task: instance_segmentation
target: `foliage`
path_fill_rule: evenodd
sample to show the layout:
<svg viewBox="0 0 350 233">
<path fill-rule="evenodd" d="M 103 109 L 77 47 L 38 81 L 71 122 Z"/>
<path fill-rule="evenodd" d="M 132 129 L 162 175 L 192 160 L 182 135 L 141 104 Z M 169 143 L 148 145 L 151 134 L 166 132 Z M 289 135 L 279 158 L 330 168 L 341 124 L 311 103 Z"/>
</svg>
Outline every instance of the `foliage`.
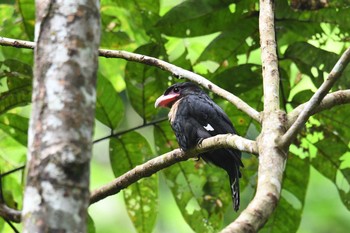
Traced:
<svg viewBox="0 0 350 233">
<path fill-rule="evenodd" d="M 163 59 L 181 67 L 199 73 L 242 99 L 258 110 L 262 110 L 262 84 L 258 25 L 259 9 L 257 0 L 203 0 L 171 1 L 101 0 L 102 47 L 110 49 L 127 50 Z M 178 147 L 168 122 L 152 123 L 166 117 L 166 110 L 153 109 L 154 101 L 170 84 L 177 81 L 167 73 L 156 68 L 122 60 L 100 58 L 97 93 L 96 120 L 109 129 L 110 134 L 119 133 L 117 137 L 110 139 L 109 150 L 111 169 L 116 177 L 151 158 Z M 311 11 L 296 11 L 291 9 L 286 0 L 276 0 L 276 25 L 281 79 L 281 106 L 289 112 L 299 104 L 307 101 L 315 88 L 319 86 L 330 71 L 340 54 L 349 44 L 350 11 L 347 1 L 333 1 L 327 8 Z M 333 182 L 339 193 L 339 198 L 350 211 L 350 177 L 349 138 L 350 126 L 347 122 L 349 106 L 342 106 L 319 114 L 312 118 L 291 149 L 284 179 L 282 197 L 276 211 L 262 232 L 296 232 L 302 217 L 311 166 Z M 164 177 L 187 224 L 196 232 L 216 232 L 233 219 L 229 188 L 226 174 L 215 167 L 206 165 L 201 161 L 187 161 L 163 170 Z M 30 105 L 33 58 L 33 51 L 0 46 L 0 169 L 4 172 L 23 165 L 25 161 L 25 147 L 27 143 L 28 113 L 26 106 Z M 156 222 L 158 206 L 165 203 L 158 203 L 158 174 L 132 185 L 123 192 L 127 211 L 138 232 L 152 232 Z M 34 1 L 18 0 L 0 3 L 0 13 L 2 20 L 0 27 L 0 35 L 17 39 L 34 40 Z M 240 135 L 253 139 L 257 137 L 261 126 L 219 97 L 213 96 L 229 115 Z M 7 193 L 6 202 L 14 208 L 20 208 L 23 182 L 20 174 L 15 173 L 5 178 L 2 189 Z M 243 160 L 245 167 L 241 184 L 243 191 L 246 187 L 249 197 L 254 192 L 257 161 L 255 157 L 245 154 Z M 332 91 L 349 88 L 350 74 L 349 67 Z M 94 232 L 93 220 L 89 218 L 89 229 Z M 0 220 L 0 231 L 5 232 L 4 223 Z M 241 209 L 245 208 L 249 200 L 244 199 Z"/>
</svg>

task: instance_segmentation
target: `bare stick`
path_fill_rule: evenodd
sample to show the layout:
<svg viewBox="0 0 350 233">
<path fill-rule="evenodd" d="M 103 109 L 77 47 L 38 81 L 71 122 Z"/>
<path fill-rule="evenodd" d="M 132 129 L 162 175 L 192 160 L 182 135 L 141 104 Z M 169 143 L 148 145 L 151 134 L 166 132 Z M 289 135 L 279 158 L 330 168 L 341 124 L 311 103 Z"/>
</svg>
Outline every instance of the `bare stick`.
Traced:
<svg viewBox="0 0 350 233">
<path fill-rule="evenodd" d="M 199 154 L 209 150 L 220 148 L 234 148 L 254 154 L 258 154 L 257 147 L 255 142 L 241 137 L 236 135 L 228 134 L 223 135 L 219 135 L 203 140 L 201 145 L 190 151 L 186 152 L 186 153 L 179 149 L 177 149 L 156 157 L 148 161 L 143 164 L 138 166 L 122 175 L 111 182 L 93 191 L 90 197 L 90 204 L 97 202 L 109 196 L 117 193 L 139 180 L 145 177 L 148 177 L 157 172 L 178 162 L 187 160 L 190 158 L 196 157 Z"/>
<path fill-rule="evenodd" d="M 34 49 L 35 47 L 35 42 L 28 41 L 22 40 L 18 40 L 4 37 L 0 37 L 0 45 L 4 46 L 8 46 L 12 47 L 21 48 Z"/>
<path fill-rule="evenodd" d="M 330 73 L 327 78 L 316 92 L 307 103 L 295 121 L 285 134 L 281 137 L 279 142 L 279 146 L 284 147 L 288 147 L 299 131 L 305 124 L 308 119 L 312 114 L 317 107 L 318 107 L 322 100 L 329 91 L 334 84 L 339 78 L 349 62 L 350 62 L 350 48 L 348 48 L 343 54 L 335 65 Z"/>
<path fill-rule="evenodd" d="M 333 107 L 338 106 L 344 104 L 349 104 L 350 102 L 350 90 L 340 90 L 326 95 L 319 105 L 311 112 L 311 116 L 319 112 L 330 109 Z M 305 103 L 300 105 L 291 112 L 288 115 L 288 126 L 286 127 L 290 127 L 296 120 L 307 104 L 308 103 Z"/>
<path fill-rule="evenodd" d="M 176 77 L 181 78 L 185 78 L 191 81 L 195 82 L 204 87 L 210 90 L 216 94 L 226 99 L 233 104 L 240 110 L 244 112 L 256 121 L 260 122 L 260 114 L 255 109 L 250 106 L 245 102 L 238 97 L 214 84 L 203 77 L 195 73 L 191 72 L 169 63 L 153 57 L 143 55 L 125 51 L 115 50 L 111 50 L 99 49 L 99 55 L 108 58 L 119 58 L 131 61 L 142 63 L 147 65 L 154 66 L 171 73 Z M 26 41 L 20 40 L 15 40 L 3 37 L 0 37 L 0 45 L 7 46 L 11 46 L 21 48 L 26 48 L 33 49 L 35 45 L 33 42 Z"/>
</svg>

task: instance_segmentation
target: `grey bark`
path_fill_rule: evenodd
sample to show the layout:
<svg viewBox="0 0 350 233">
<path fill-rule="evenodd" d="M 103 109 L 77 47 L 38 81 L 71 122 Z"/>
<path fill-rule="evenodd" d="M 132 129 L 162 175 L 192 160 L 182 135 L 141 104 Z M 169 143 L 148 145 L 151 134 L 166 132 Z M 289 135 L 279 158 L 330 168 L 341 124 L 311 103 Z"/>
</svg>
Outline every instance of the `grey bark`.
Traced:
<svg viewBox="0 0 350 233">
<path fill-rule="evenodd" d="M 32 100 L 33 104 L 30 122 L 28 144 L 27 181 L 25 189 L 24 200 L 22 215 L 24 232 L 86 232 L 87 210 L 89 203 L 89 164 L 91 156 L 92 140 L 94 116 L 96 75 L 98 60 L 98 50 L 100 34 L 99 13 L 99 0 L 61 1 L 46 1 L 36 1 L 36 21 L 35 36 L 37 44 L 35 48 L 35 64 Z"/>
</svg>

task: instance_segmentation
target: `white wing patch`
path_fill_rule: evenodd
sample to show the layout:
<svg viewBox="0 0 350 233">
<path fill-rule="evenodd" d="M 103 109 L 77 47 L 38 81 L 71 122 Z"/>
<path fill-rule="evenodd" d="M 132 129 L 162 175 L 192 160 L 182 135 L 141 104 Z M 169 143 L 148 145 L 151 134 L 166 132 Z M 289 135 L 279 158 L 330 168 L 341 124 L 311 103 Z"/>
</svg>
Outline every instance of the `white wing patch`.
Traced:
<svg viewBox="0 0 350 233">
<path fill-rule="evenodd" d="M 206 129 L 204 130 L 210 131 L 214 131 L 214 129 L 208 122 L 207 126 L 202 126 Z"/>
</svg>

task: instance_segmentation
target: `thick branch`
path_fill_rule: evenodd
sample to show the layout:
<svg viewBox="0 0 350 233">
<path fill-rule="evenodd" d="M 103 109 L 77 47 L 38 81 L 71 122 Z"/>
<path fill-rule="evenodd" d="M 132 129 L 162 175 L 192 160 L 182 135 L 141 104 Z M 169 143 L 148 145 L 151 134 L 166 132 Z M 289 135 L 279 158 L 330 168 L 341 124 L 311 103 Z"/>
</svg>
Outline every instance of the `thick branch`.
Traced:
<svg viewBox="0 0 350 233">
<path fill-rule="evenodd" d="M 348 48 L 343 54 L 335 65 L 330 73 L 327 78 L 316 92 L 307 103 L 295 121 L 285 134 L 280 138 L 279 145 L 283 147 L 288 147 L 292 141 L 296 136 L 298 132 L 305 124 L 308 119 L 319 105 L 322 100 L 331 88 L 341 75 L 347 65 L 350 61 L 350 48 Z"/>
<path fill-rule="evenodd" d="M 285 160 L 286 160 L 285 151 L 280 150 L 276 145 L 276 139 L 282 135 L 283 123 L 285 120 L 285 114 L 279 110 L 279 85 L 278 62 L 276 52 L 276 45 L 274 27 L 273 1 L 269 0 L 260 0 L 260 12 L 259 23 L 263 73 L 264 109 L 262 119 L 262 131 L 257 141 L 259 153 L 259 164 L 257 188 L 255 196 L 248 206 L 240 215 L 237 219 L 225 228 L 221 232 L 230 233 L 257 232 L 266 222 L 276 207 L 280 196 Z"/>
<path fill-rule="evenodd" d="M 154 66 L 167 71 L 171 73 L 175 76 L 181 78 L 185 78 L 189 80 L 197 83 L 210 90 L 216 94 L 226 99 L 233 104 L 240 110 L 247 114 L 256 121 L 260 122 L 260 114 L 255 109 L 250 106 L 245 102 L 236 96 L 229 92 L 219 87 L 198 74 L 191 72 L 159 59 L 139 54 L 129 52 L 125 51 L 99 49 L 99 55 L 108 58 L 121 58 L 126 60 L 131 61 L 142 63 L 147 65 Z M 12 46 L 22 48 L 28 48 L 33 49 L 35 44 L 32 42 L 20 40 L 16 40 L 0 37 L 0 44 L 4 46 Z"/>
<path fill-rule="evenodd" d="M 0 216 L 10 221 L 18 223 L 21 222 L 21 211 L 20 211 L 13 209 L 9 208 L 8 206 L 4 204 L 0 204 Z"/>
<path fill-rule="evenodd" d="M 350 102 L 350 90 L 341 90 L 329 94 L 325 96 L 321 103 L 311 112 L 311 116 L 319 112 L 330 109 L 330 108 L 344 104 L 349 104 Z M 305 103 L 300 105 L 291 112 L 288 115 L 288 127 L 290 127 L 296 120 L 307 104 L 308 103 Z"/>
<path fill-rule="evenodd" d="M 255 142 L 241 137 L 236 135 L 227 134 L 225 135 L 218 135 L 214 137 L 203 140 L 202 144 L 196 148 L 186 153 L 179 149 L 176 149 L 172 151 L 152 159 L 143 164 L 138 166 L 122 175 L 111 182 L 98 189 L 93 191 L 90 197 L 90 204 L 97 202 L 102 199 L 115 194 L 119 192 L 123 189 L 143 178 L 148 177 L 157 172 L 178 162 L 187 160 L 190 158 L 196 157 L 199 154 L 209 150 L 220 148 L 234 148 L 254 154 L 258 154 L 257 146 Z"/>
</svg>

